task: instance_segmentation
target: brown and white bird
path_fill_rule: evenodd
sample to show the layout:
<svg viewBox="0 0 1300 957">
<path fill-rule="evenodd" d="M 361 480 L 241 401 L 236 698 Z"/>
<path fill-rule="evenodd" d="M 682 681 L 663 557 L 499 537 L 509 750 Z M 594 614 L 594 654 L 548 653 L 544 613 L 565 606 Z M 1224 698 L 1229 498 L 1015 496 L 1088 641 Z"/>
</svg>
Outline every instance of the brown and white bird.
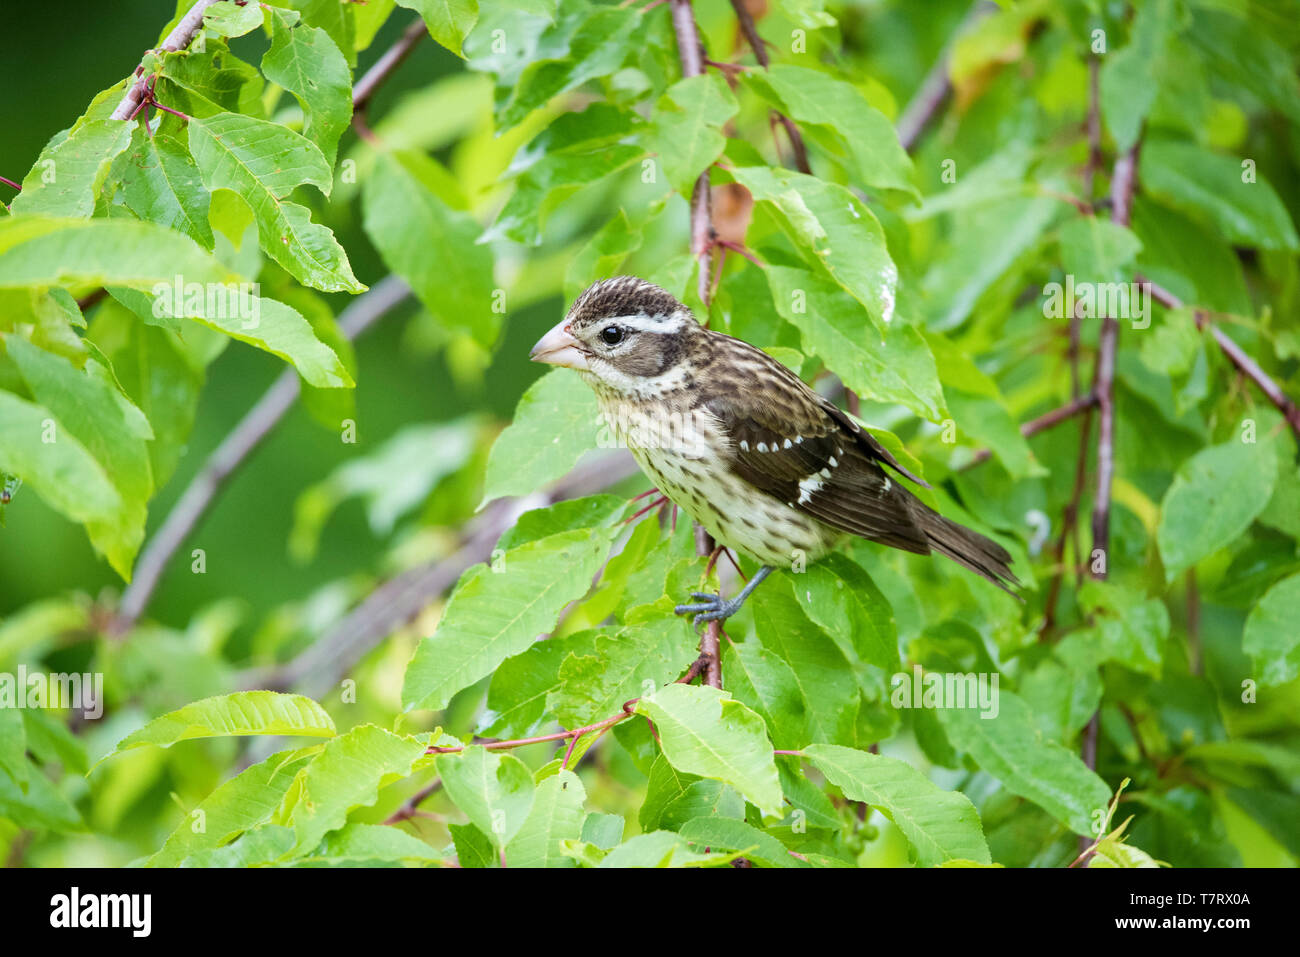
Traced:
<svg viewBox="0 0 1300 957">
<path fill-rule="evenodd" d="M 940 515 L 913 495 L 887 469 L 928 488 L 846 413 L 811 389 L 782 364 L 742 340 L 704 328 L 683 303 L 655 284 L 626 276 L 596 282 L 580 295 L 564 319 L 538 341 L 529 355 L 533 360 L 578 370 L 594 390 L 606 422 L 665 496 L 707 529 L 717 542 L 757 560 L 763 567 L 734 599 L 694 592 L 695 603 L 676 606 L 675 613 L 695 615 L 696 623 L 730 617 L 772 569 L 818 559 L 847 534 L 916 553 L 945 555 L 1006 590 L 1018 582 L 1008 567 L 1012 556 L 996 542 Z"/>
</svg>

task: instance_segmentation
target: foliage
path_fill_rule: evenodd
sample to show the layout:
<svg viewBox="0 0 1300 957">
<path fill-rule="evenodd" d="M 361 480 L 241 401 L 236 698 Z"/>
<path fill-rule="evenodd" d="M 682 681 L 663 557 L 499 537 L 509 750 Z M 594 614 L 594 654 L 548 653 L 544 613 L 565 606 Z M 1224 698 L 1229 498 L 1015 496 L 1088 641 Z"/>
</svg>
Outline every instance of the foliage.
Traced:
<svg viewBox="0 0 1300 957">
<path fill-rule="evenodd" d="M 1300 6 L 1259 2 L 1031 0 L 970 12 L 967 2 L 771 2 L 756 23 L 773 63 L 758 65 L 722 0 L 692 4 L 710 64 L 685 77 L 670 3 L 636 6 L 581 0 L 218 2 L 186 48 L 146 53 L 141 72 L 104 90 L 40 152 L 0 220 L 0 468 L 8 550 L 40 550 L 15 515 L 46 507 L 83 535 L 121 581 L 107 594 L 54 570 L 42 595 L 0 611 L 0 839 L 11 861 L 179 866 L 1017 866 L 1294 865 L 1300 853 L 1300 476 L 1297 415 L 1264 390 L 1299 396 Z M 854 541 L 810 568 L 775 574 L 725 628 L 721 689 L 694 684 L 700 638 L 671 608 L 688 593 L 734 582 L 698 552 L 689 521 L 630 500 L 645 481 L 626 477 L 584 382 L 562 369 L 527 383 L 491 371 L 528 345 L 590 280 L 627 272 L 659 282 L 716 328 L 758 344 L 871 424 L 878 439 L 933 487 L 925 501 L 1005 543 L 1025 584 L 1022 603 L 951 563 Z M 192 443 L 200 404 L 217 389 L 232 339 L 284 361 L 312 416 L 285 427 L 341 449 L 331 475 L 301 471 L 252 490 L 294 526 L 281 540 L 248 520 L 237 556 L 181 547 L 173 580 L 219 559 L 276 590 L 272 608 L 203 587 L 165 614 L 121 617 L 120 588 L 153 590 L 139 555 L 202 458 Z M 418 313 L 360 363 L 336 317 L 392 272 L 411 286 Z M 368 431 L 367 404 L 413 354 L 446 383 L 446 406 L 427 416 L 409 405 L 390 439 Z M 428 26 L 422 65 L 437 76 L 354 104 L 357 80 L 416 15 Z M 15 674 L 101 676 L 98 720 L 30 698 Z M 938 58 L 951 91 L 917 138 L 895 133 L 926 68 Z M 689 244 L 699 177 L 712 185 L 713 276 Z M 278 586 L 280 547 L 316 581 L 302 594 Z M 146 101 L 132 121 L 111 118 L 124 93 L 143 79 Z"/>
</svg>

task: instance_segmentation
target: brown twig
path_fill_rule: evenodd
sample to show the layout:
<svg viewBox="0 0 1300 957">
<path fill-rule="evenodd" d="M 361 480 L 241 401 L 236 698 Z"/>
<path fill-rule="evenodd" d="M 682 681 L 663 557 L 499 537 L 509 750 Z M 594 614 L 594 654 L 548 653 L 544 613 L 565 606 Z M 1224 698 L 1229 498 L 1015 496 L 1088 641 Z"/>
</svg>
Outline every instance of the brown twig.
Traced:
<svg viewBox="0 0 1300 957">
<path fill-rule="evenodd" d="M 711 300 L 712 253 L 717 239 L 712 221 L 710 176 L 707 168 L 696 181 L 691 197 L 690 234 L 691 253 L 698 259 L 698 290 L 700 298 L 707 308 Z M 670 0 L 672 19 L 683 75 L 689 77 L 701 75 L 706 57 L 690 0 Z M 701 654 L 709 659 L 705 672 L 705 683 L 716 688 L 722 688 L 720 657 L 721 623 L 712 620 L 706 627 L 700 643 Z M 716 544 L 703 528 L 696 525 L 696 551 L 699 556 L 709 556 Z"/>
<path fill-rule="evenodd" d="M 386 825 L 392 825 L 411 818 L 417 815 L 419 805 L 442 787 L 442 781 L 440 777 L 415 794 L 383 822 Z"/>
<path fill-rule="evenodd" d="M 368 594 L 363 601 L 296 657 L 285 663 L 268 669 L 252 669 L 240 675 L 238 683 L 244 688 L 293 689 L 317 698 L 332 688 L 371 648 L 415 617 L 434 600 L 454 585 L 468 567 L 488 560 L 502 533 L 512 526 L 522 512 L 540 506 L 601 491 L 636 473 L 636 463 L 625 453 L 584 464 L 556 483 L 549 494 L 542 493 L 522 500 L 510 499 L 495 501 L 475 521 L 461 547 L 451 555 L 411 569 L 387 581 Z"/>
<path fill-rule="evenodd" d="M 176 52 L 187 47 L 192 41 L 202 27 L 204 11 L 217 0 L 198 0 L 182 18 L 164 40 L 158 49 L 163 52 Z M 142 76 L 143 68 L 142 64 L 136 68 L 134 75 L 140 78 L 130 86 L 123 98 L 111 115 L 112 119 L 126 121 L 134 116 L 144 104 L 150 78 Z"/>
<path fill-rule="evenodd" d="M 734 11 L 739 25 L 758 62 L 765 70 L 769 68 L 770 61 L 765 44 L 758 32 L 753 18 L 745 4 L 745 0 L 731 0 L 731 5 Z M 785 130 L 793 151 L 795 167 L 802 173 L 811 174 L 806 145 L 796 123 L 782 112 L 773 109 L 772 114 Z"/>
<path fill-rule="evenodd" d="M 1019 426 L 1023 437 L 1029 438 L 1066 420 L 1081 412 L 1091 409 L 1097 402 L 1095 394 L 1090 392 Z M 967 463 L 963 466 L 962 470 L 971 468 L 988 460 L 992 455 L 992 449 L 984 448 L 977 451 Z"/>
<path fill-rule="evenodd" d="M 1282 389 L 1242 348 L 1216 325 L 1211 325 L 1211 333 L 1222 352 L 1237 369 L 1254 383 L 1283 415 L 1296 437 L 1300 440 L 1300 407 Z M 1138 275 L 1136 281 L 1148 287 L 1153 298 L 1168 309 L 1177 309 L 1184 306 L 1182 300 L 1165 288 Z M 1198 328 L 1203 328 L 1209 320 L 1204 310 L 1196 310 L 1195 318 Z"/>
<path fill-rule="evenodd" d="M 924 131 L 937 116 L 952 90 L 949 68 L 952 45 L 955 37 L 997 7 L 986 0 L 977 0 L 949 40 L 898 119 L 896 127 L 900 143 L 909 154 L 916 145 Z"/>
</svg>

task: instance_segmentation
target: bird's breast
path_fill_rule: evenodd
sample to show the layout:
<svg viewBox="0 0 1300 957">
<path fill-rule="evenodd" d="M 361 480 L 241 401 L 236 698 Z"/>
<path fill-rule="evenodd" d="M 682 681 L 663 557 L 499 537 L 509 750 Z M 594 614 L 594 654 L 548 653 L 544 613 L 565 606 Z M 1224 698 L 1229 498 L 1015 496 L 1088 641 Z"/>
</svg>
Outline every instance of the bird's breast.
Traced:
<svg viewBox="0 0 1300 957">
<path fill-rule="evenodd" d="M 635 459 L 660 492 L 708 530 L 717 541 L 764 564 L 786 567 L 818 558 L 841 536 L 837 531 L 747 483 L 729 465 L 730 440 L 707 410 L 684 408 L 672 414 L 665 409 L 638 408 L 601 401 L 602 413 L 612 434 L 631 451 Z"/>
</svg>

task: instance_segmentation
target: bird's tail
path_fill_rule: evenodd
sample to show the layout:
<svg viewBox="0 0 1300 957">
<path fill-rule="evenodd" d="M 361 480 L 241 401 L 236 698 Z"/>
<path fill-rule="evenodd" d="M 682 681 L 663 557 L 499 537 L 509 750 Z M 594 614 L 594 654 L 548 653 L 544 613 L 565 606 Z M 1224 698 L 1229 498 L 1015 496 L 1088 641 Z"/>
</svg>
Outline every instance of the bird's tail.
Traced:
<svg viewBox="0 0 1300 957">
<path fill-rule="evenodd" d="M 932 548 L 997 585 L 1015 597 L 1021 598 L 1013 588 L 1021 583 L 1010 570 L 1011 556 L 1007 550 L 991 539 L 947 518 L 927 507 L 918 518 Z"/>
</svg>

